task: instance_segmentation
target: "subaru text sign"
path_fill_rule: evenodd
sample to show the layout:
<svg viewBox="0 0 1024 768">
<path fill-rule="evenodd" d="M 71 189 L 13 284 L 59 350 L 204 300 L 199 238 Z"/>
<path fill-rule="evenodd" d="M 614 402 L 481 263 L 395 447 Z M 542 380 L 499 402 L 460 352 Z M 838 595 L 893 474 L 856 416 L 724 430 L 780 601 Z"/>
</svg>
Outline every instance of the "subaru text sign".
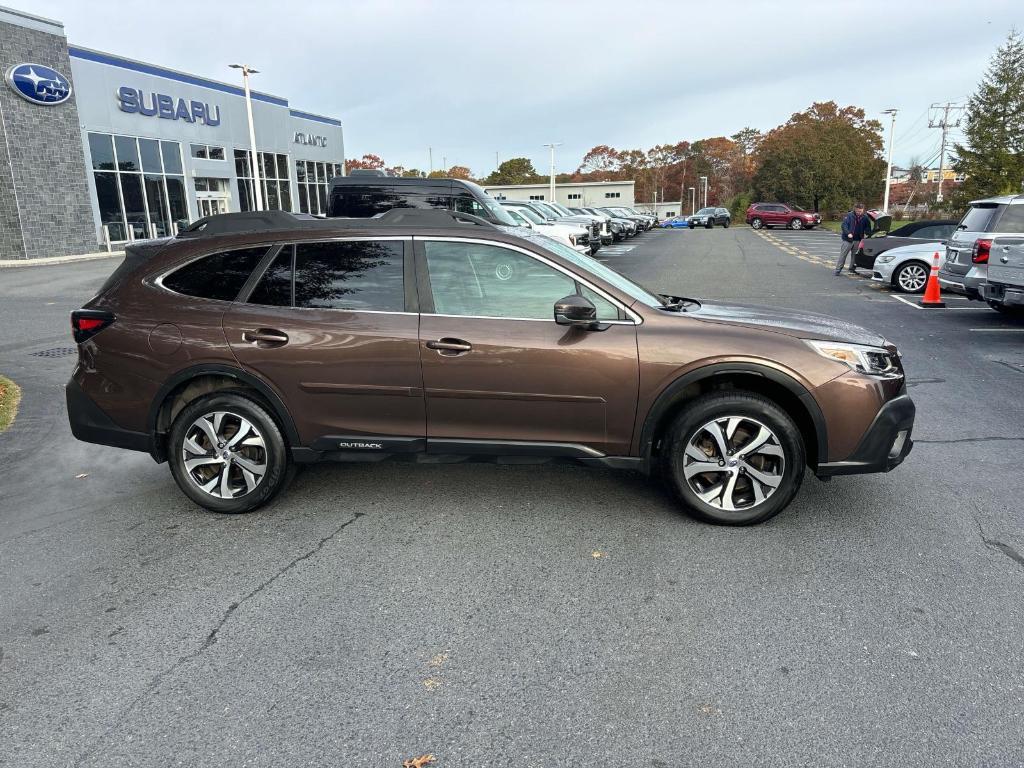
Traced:
<svg viewBox="0 0 1024 768">
<path fill-rule="evenodd" d="M 23 63 L 11 67 L 6 74 L 6 79 L 11 88 L 27 101 L 37 104 L 53 106 L 63 103 L 70 98 L 72 91 L 71 83 L 64 75 L 47 66 L 31 63 Z"/>
<path fill-rule="evenodd" d="M 210 126 L 220 125 L 220 107 L 195 100 L 188 100 L 154 92 L 148 93 L 126 86 L 121 86 L 116 94 L 120 110 L 127 113 L 136 113 L 146 116 L 157 116 L 162 119 L 181 120 L 191 123 L 200 123 Z"/>
</svg>

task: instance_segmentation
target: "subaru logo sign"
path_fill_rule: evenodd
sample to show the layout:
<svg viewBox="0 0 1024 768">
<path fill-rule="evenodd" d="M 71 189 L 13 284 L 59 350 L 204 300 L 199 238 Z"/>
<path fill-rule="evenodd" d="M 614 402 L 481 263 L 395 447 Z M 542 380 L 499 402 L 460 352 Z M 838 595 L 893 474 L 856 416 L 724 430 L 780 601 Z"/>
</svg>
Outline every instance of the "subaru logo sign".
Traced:
<svg viewBox="0 0 1024 768">
<path fill-rule="evenodd" d="M 68 100 L 72 92 L 70 81 L 62 74 L 47 66 L 29 63 L 23 63 L 10 68 L 6 75 L 6 79 L 11 88 L 28 102 L 45 105 L 58 105 Z"/>
</svg>

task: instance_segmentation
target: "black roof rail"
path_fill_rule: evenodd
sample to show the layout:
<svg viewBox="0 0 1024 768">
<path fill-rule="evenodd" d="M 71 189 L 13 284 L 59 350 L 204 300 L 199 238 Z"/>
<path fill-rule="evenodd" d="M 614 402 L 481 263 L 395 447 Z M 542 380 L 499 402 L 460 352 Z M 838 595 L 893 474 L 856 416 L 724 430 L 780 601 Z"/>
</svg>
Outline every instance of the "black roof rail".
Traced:
<svg viewBox="0 0 1024 768">
<path fill-rule="evenodd" d="M 323 218 L 303 213 L 294 213 L 278 210 L 219 214 L 203 218 L 179 231 L 178 237 L 186 239 L 219 235 L 274 230 L 292 230 L 308 228 L 331 229 L 350 227 L 373 228 L 387 226 L 415 226 L 439 228 L 470 225 L 497 229 L 494 225 L 481 217 L 451 210 L 395 208 L 371 218 Z"/>
</svg>

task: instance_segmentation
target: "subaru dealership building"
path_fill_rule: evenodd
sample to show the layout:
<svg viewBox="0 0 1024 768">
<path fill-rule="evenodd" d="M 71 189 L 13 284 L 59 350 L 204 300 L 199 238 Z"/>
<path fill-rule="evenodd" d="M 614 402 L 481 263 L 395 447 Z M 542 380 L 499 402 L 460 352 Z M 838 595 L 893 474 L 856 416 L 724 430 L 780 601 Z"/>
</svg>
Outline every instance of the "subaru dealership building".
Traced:
<svg viewBox="0 0 1024 768">
<path fill-rule="evenodd" d="M 245 97 L 240 86 L 68 44 L 61 23 L 0 6 L 0 67 L 5 79 L 0 96 L 0 260 L 27 259 L 94 252 L 135 239 L 166 236 L 205 215 L 253 209 L 254 181 Z M 251 92 L 263 207 L 325 214 L 329 179 L 344 172 L 343 128 L 337 119 L 293 109 L 286 98 L 255 91 Z"/>
</svg>

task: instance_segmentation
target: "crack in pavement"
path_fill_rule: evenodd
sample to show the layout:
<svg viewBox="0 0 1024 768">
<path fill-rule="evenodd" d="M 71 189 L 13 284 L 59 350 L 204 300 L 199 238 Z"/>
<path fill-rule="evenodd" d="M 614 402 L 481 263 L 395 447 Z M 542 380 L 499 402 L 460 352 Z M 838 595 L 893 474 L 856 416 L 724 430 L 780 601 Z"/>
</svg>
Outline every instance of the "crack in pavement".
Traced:
<svg viewBox="0 0 1024 768">
<path fill-rule="evenodd" d="M 1024 437 L 998 436 L 985 436 L 983 437 L 971 437 L 951 439 L 924 439 L 914 438 L 914 444 L 944 444 L 967 443 L 982 442 L 1005 441 L 1024 441 Z"/>
<path fill-rule="evenodd" d="M 73 766 L 80 766 L 87 759 L 93 755 L 96 749 L 112 731 L 123 723 L 139 703 L 148 696 L 169 676 L 186 664 L 201 655 L 216 643 L 218 634 L 236 611 L 245 603 L 269 587 L 277 580 L 299 564 L 319 553 L 326 545 L 346 528 L 367 514 L 356 512 L 353 517 L 342 524 L 329 534 L 321 539 L 315 546 L 303 554 L 295 558 L 236 602 L 230 604 L 203 642 L 197 649 L 181 657 L 165 670 L 157 673 L 141 693 L 129 702 L 115 722 L 108 727 L 83 754 L 76 758 Z"/>
<path fill-rule="evenodd" d="M 1016 562 L 1020 566 L 1024 567 L 1024 556 L 1011 546 L 998 540 L 990 539 L 986 536 L 982 525 L 977 515 L 974 513 L 973 517 L 979 532 L 979 535 L 982 542 L 989 550 L 999 552 L 1005 555 Z"/>
</svg>

